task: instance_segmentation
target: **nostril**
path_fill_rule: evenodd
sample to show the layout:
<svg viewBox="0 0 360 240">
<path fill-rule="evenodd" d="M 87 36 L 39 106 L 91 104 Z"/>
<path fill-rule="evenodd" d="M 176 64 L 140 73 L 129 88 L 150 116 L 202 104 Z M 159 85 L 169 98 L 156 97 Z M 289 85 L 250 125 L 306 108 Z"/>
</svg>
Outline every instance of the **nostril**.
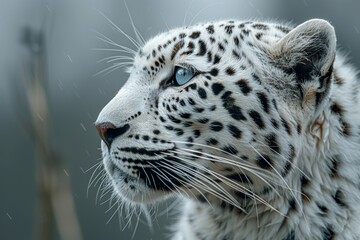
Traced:
<svg viewBox="0 0 360 240">
<path fill-rule="evenodd" d="M 106 122 L 105 123 L 101 123 L 96 125 L 96 128 L 101 138 L 109 148 L 111 145 L 111 144 L 116 137 L 120 136 L 126 132 L 130 128 L 129 124 L 125 124 L 124 126 L 118 128 L 113 125 L 112 123 Z"/>
</svg>

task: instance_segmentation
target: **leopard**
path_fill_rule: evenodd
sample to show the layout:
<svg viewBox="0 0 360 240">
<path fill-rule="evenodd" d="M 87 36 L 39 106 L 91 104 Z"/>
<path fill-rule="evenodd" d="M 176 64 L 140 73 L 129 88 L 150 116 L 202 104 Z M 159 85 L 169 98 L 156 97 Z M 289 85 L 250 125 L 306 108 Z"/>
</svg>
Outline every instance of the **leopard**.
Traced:
<svg viewBox="0 0 360 240">
<path fill-rule="evenodd" d="M 311 19 L 297 25 L 266 21 L 221 20 L 181 27 L 158 34 L 136 50 L 127 81 L 100 112 L 95 124 L 101 139 L 102 163 L 114 195 L 130 208 L 155 204 L 174 197 L 181 202 L 178 217 L 172 229 L 171 240 L 229 240 L 276 239 L 287 240 L 316 239 L 323 240 L 360 239 L 360 84 L 356 70 L 337 48 L 335 29 L 326 19 Z"/>
</svg>

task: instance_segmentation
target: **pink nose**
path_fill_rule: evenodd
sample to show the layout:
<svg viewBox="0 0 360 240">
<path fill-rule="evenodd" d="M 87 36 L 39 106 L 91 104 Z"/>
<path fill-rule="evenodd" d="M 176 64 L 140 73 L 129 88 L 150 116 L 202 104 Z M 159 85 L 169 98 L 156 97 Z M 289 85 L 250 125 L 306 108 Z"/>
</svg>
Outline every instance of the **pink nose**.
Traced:
<svg viewBox="0 0 360 240">
<path fill-rule="evenodd" d="M 105 143 L 110 149 L 111 144 L 115 138 L 116 138 L 122 135 L 126 132 L 127 132 L 130 127 L 129 124 L 125 124 L 124 126 L 118 128 L 110 122 L 104 122 L 106 123 L 101 123 L 96 125 L 96 128 L 100 136 L 100 137 Z"/>
</svg>

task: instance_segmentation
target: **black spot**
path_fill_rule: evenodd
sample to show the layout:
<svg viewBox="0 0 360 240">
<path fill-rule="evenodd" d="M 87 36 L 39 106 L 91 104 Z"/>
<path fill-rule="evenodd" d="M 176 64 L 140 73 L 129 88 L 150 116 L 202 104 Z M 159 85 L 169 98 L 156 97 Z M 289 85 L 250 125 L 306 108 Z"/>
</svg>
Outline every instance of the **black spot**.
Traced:
<svg viewBox="0 0 360 240">
<path fill-rule="evenodd" d="M 224 27 L 226 28 L 225 29 L 226 33 L 230 35 L 231 34 L 232 34 L 234 26 L 235 25 L 228 25 Z"/>
<path fill-rule="evenodd" d="M 290 29 L 286 27 L 278 25 L 279 26 L 276 26 L 274 27 L 286 34 L 290 32 Z"/>
<path fill-rule="evenodd" d="M 228 129 L 231 135 L 236 138 L 238 139 L 241 138 L 242 134 L 241 130 L 239 130 L 236 126 L 232 125 L 228 125 Z"/>
<path fill-rule="evenodd" d="M 153 133 L 156 135 L 160 134 L 160 131 L 156 129 L 152 131 L 154 132 Z"/>
<path fill-rule="evenodd" d="M 193 130 L 194 137 L 197 138 L 198 138 L 201 134 L 200 130 L 196 129 L 197 130 Z"/>
<path fill-rule="evenodd" d="M 225 50 L 224 46 L 220 43 L 218 43 L 218 47 L 220 51 L 225 51 Z"/>
<path fill-rule="evenodd" d="M 237 150 L 234 146 L 228 145 L 230 146 L 226 146 L 222 148 L 222 150 L 230 154 L 235 155 L 239 152 Z"/>
<path fill-rule="evenodd" d="M 258 112 L 254 110 L 250 110 L 248 114 L 249 114 L 249 115 L 259 128 L 262 129 L 265 127 L 265 124 L 261 116 Z"/>
<path fill-rule="evenodd" d="M 303 188 L 307 187 L 310 182 L 309 178 L 304 175 L 302 175 L 300 180 L 301 184 L 301 188 Z"/>
<path fill-rule="evenodd" d="M 221 122 L 215 121 L 210 124 L 210 129 L 217 132 L 222 130 L 223 128 L 223 124 Z"/>
<path fill-rule="evenodd" d="M 174 104 L 171 105 L 171 106 L 174 111 L 177 111 L 178 110 L 176 105 Z"/>
<path fill-rule="evenodd" d="M 147 141 L 151 138 L 147 135 L 144 135 L 143 138 L 144 141 Z"/>
<path fill-rule="evenodd" d="M 182 39 L 186 37 L 187 35 L 184 33 L 180 33 L 179 36 L 180 39 Z"/>
<path fill-rule="evenodd" d="M 206 109 L 197 107 L 192 109 L 195 110 L 193 111 L 200 113 L 201 113 Z"/>
<path fill-rule="evenodd" d="M 219 55 L 215 54 L 214 59 L 213 65 L 214 64 L 216 64 L 220 62 L 221 58 Z"/>
<path fill-rule="evenodd" d="M 210 121 L 209 120 L 208 118 L 200 118 L 202 119 L 198 119 L 197 121 L 202 124 L 205 124 Z"/>
<path fill-rule="evenodd" d="M 291 144 L 289 146 L 290 150 L 288 159 L 291 163 L 293 161 L 296 156 L 296 151 L 295 147 Z"/>
<path fill-rule="evenodd" d="M 281 121 L 283 126 L 288 134 L 291 135 L 291 129 L 288 123 L 285 119 L 281 117 Z"/>
<path fill-rule="evenodd" d="M 295 211 L 297 208 L 297 204 L 294 198 L 291 198 L 289 201 L 289 205 L 290 209 Z"/>
<path fill-rule="evenodd" d="M 190 88 L 193 90 L 195 90 L 197 88 L 197 84 L 195 83 L 193 83 L 189 85 L 185 88 L 187 92 L 188 90 L 186 89 Z"/>
<path fill-rule="evenodd" d="M 227 110 L 231 117 L 235 119 L 236 120 L 247 120 L 245 116 L 242 113 L 242 111 L 240 107 L 236 105 L 235 104 L 235 99 L 231 97 L 232 92 L 230 91 L 226 91 L 221 97 L 221 98 L 223 102 L 223 107 Z"/>
<path fill-rule="evenodd" d="M 258 92 L 257 95 L 257 96 L 259 99 L 263 109 L 266 113 L 269 113 L 269 102 L 268 98 L 266 94 L 262 92 Z"/>
<path fill-rule="evenodd" d="M 218 140 L 217 140 L 213 138 L 209 138 L 206 142 L 207 142 L 207 145 L 217 145 L 218 144 Z"/>
<path fill-rule="evenodd" d="M 228 178 L 235 181 L 240 182 L 244 184 L 252 184 L 253 182 L 247 175 L 240 173 L 233 173 L 235 174 L 228 175 L 227 178 Z"/>
<path fill-rule="evenodd" d="M 342 207 L 346 207 L 347 206 L 345 202 L 345 197 L 342 191 L 341 190 L 337 190 L 334 196 L 333 197 L 335 201 L 338 205 Z"/>
<path fill-rule="evenodd" d="M 184 130 L 180 128 L 175 128 L 174 131 L 175 131 L 177 136 L 180 136 L 184 134 Z"/>
<path fill-rule="evenodd" d="M 334 240 L 335 238 L 335 233 L 331 225 L 327 225 L 325 229 L 324 227 L 322 230 L 323 234 L 323 240 Z"/>
<path fill-rule="evenodd" d="M 224 88 L 223 84 L 219 83 L 213 83 L 211 87 L 214 94 L 214 95 L 218 95 Z"/>
<path fill-rule="evenodd" d="M 164 116 L 160 116 L 159 118 L 161 122 L 166 122 L 166 120 L 162 117 Z"/>
<path fill-rule="evenodd" d="M 185 106 L 186 104 L 184 100 L 180 100 L 179 102 L 181 106 Z"/>
<path fill-rule="evenodd" d="M 193 42 L 189 42 L 187 47 L 190 49 L 194 49 L 195 47 L 195 46 Z"/>
<path fill-rule="evenodd" d="M 272 168 L 272 161 L 269 156 L 265 155 L 263 155 L 258 157 L 257 162 L 258 166 L 264 169 L 268 169 L 267 170 Z"/>
<path fill-rule="evenodd" d="M 204 89 L 200 87 L 198 90 L 198 93 L 201 99 L 206 99 L 207 98 L 207 94 L 205 90 Z"/>
<path fill-rule="evenodd" d="M 215 77 L 216 76 L 218 75 L 218 69 L 217 68 L 213 68 L 212 70 L 211 68 L 210 74 Z"/>
<path fill-rule="evenodd" d="M 196 31 L 192 33 L 189 37 L 193 39 L 195 39 L 199 37 L 201 33 L 198 31 Z"/>
<path fill-rule="evenodd" d="M 248 36 L 251 31 L 250 29 L 243 29 L 242 32 L 244 35 Z"/>
<path fill-rule="evenodd" d="M 295 234 L 294 230 L 292 230 L 286 235 L 286 237 L 282 239 L 284 240 L 295 240 Z"/>
<path fill-rule="evenodd" d="M 195 105 L 196 104 L 194 100 L 192 98 L 188 98 L 188 103 L 191 105 Z"/>
<path fill-rule="evenodd" d="M 268 26 L 260 23 L 254 23 L 252 26 L 253 28 L 261 30 L 267 30 L 270 28 Z"/>
<path fill-rule="evenodd" d="M 168 125 L 164 127 L 166 128 L 166 129 L 171 131 L 174 130 L 174 127 L 170 125 Z"/>
<path fill-rule="evenodd" d="M 297 133 L 300 135 L 302 131 L 302 127 L 301 124 L 298 123 L 297 126 Z"/>
<path fill-rule="evenodd" d="M 317 203 L 316 203 L 318 207 L 321 212 L 320 214 L 322 215 L 326 215 L 328 212 L 329 211 L 327 207 L 324 206 Z"/>
<path fill-rule="evenodd" d="M 335 156 L 330 159 L 331 163 L 330 169 L 331 171 L 331 177 L 337 177 L 339 176 L 338 173 L 339 166 L 340 162 L 338 158 L 338 156 Z"/>
<path fill-rule="evenodd" d="M 193 146 L 192 141 L 193 143 L 193 138 L 192 137 L 188 137 L 187 140 L 187 144 L 186 145 L 190 147 L 191 146 Z"/>
<path fill-rule="evenodd" d="M 212 53 L 209 51 L 207 54 L 207 61 L 210 62 L 212 61 Z"/>
<path fill-rule="evenodd" d="M 273 133 L 271 134 L 270 134 L 266 136 L 265 137 L 265 141 L 267 145 L 268 145 L 272 152 L 276 153 L 280 153 L 280 148 L 275 134 Z"/>
<path fill-rule="evenodd" d="M 209 25 L 206 29 L 209 34 L 213 34 L 214 32 L 214 26 L 213 25 Z"/>
<path fill-rule="evenodd" d="M 335 102 L 331 105 L 331 109 L 330 107 L 332 113 L 340 116 L 341 118 L 343 115 L 343 113 L 344 111 L 342 106 Z"/>
<path fill-rule="evenodd" d="M 175 123 L 177 124 L 181 123 L 181 120 L 176 118 L 175 117 L 171 115 L 167 115 L 169 119 L 170 120 Z"/>
<path fill-rule="evenodd" d="M 205 42 L 201 40 L 198 41 L 199 45 L 199 53 L 198 51 L 197 56 L 201 56 L 205 55 L 205 54 L 207 50 L 207 48 Z"/>
<path fill-rule="evenodd" d="M 237 51 L 233 50 L 232 53 L 235 58 L 239 60 L 240 58 L 241 60 L 241 57 L 239 53 Z"/>
<path fill-rule="evenodd" d="M 189 121 L 187 121 L 183 123 L 184 128 L 185 127 L 189 127 L 193 125 L 193 123 Z"/>
<path fill-rule="evenodd" d="M 231 76 L 235 74 L 235 69 L 232 67 L 227 67 L 226 70 L 225 69 L 227 75 Z"/>
<path fill-rule="evenodd" d="M 258 77 L 259 76 L 253 73 L 252 76 L 254 80 L 260 84 L 261 84 L 261 81 L 260 78 Z M 251 62 L 248 63 L 253 64 Z"/>
<path fill-rule="evenodd" d="M 255 37 L 259 40 L 261 39 L 261 37 L 265 34 L 261 33 L 258 33 L 260 32 L 256 33 Z"/>
<path fill-rule="evenodd" d="M 277 129 L 279 128 L 278 122 L 274 119 L 271 119 L 271 123 L 274 128 Z"/>
<path fill-rule="evenodd" d="M 235 85 L 238 85 L 241 91 L 244 95 L 247 95 L 250 91 L 251 93 L 252 89 L 249 85 L 249 81 L 247 80 L 241 79 L 235 83 L 237 84 Z"/>
<path fill-rule="evenodd" d="M 234 38 L 234 42 L 236 46 L 239 46 L 239 39 L 236 35 Z"/>
<path fill-rule="evenodd" d="M 178 114 L 181 115 L 179 116 L 185 119 L 189 119 L 191 116 L 191 114 L 189 113 L 182 113 Z"/>
<path fill-rule="evenodd" d="M 292 168 L 292 165 L 290 161 L 287 161 L 289 162 L 285 162 L 287 163 L 285 164 L 283 172 L 281 174 L 282 177 L 286 177 Z"/>
</svg>

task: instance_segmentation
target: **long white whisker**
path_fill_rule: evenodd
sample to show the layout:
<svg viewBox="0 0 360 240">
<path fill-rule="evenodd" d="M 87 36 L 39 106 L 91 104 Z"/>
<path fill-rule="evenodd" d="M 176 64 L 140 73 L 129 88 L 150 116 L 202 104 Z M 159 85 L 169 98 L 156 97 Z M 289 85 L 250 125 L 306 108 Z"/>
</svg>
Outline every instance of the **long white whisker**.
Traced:
<svg viewBox="0 0 360 240">
<path fill-rule="evenodd" d="M 186 174 L 186 177 L 190 178 L 197 183 L 200 188 L 205 189 L 210 193 L 219 198 L 237 207 L 244 211 L 245 210 L 240 207 L 239 206 L 239 204 L 235 198 L 228 193 L 217 183 L 207 176 L 198 172 L 196 172 L 192 169 L 190 168 L 175 162 L 176 163 L 171 163 L 173 164 L 184 170 L 184 172 L 178 172 L 182 175 Z M 199 179 L 192 176 L 188 174 L 185 173 L 188 172 L 192 172 L 192 174 L 200 175 L 204 180 L 216 189 L 224 194 L 227 198 L 225 200 L 224 196 L 223 196 L 213 189 L 199 180 Z M 172 171 L 178 170 L 180 169 L 175 169 L 170 165 L 166 163 L 164 167 L 165 167 Z M 191 182 L 191 185 L 194 186 L 194 182 Z M 164 165 L 164 162 L 161 163 Z M 187 184 L 186 182 L 183 183 Z"/>
<path fill-rule="evenodd" d="M 229 179 L 222 175 L 216 172 L 210 170 L 199 164 L 196 164 L 195 162 L 187 160 L 182 158 L 181 160 L 186 161 L 187 164 L 190 164 L 196 167 L 200 167 L 203 169 L 202 170 L 206 171 L 217 179 L 222 180 L 222 182 L 233 189 L 241 192 L 255 199 L 274 210 L 275 211 L 279 212 L 281 214 L 280 212 L 263 199 L 252 191 L 241 185 L 238 185 L 238 183 L 230 179 Z"/>
<path fill-rule="evenodd" d="M 132 64 L 132 62 L 120 62 L 122 63 L 118 63 L 114 64 L 111 66 L 103 70 L 102 70 L 95 74 L 95 76 L 97 76 L 103 74 L 101 75 L 106 75 L 118 69 L 124 67 L 133 65 Z"/>
<path fill-rule="evenodd" d="M 98 11 L 112 26 L 126 37 L 137 49 L 140 49 L 141 48 L 141 44 L 139 43 L 133 38 L 127 34 L 118 26 L 112 21 L 102 12 L 99 9 Z"/>
<path fill-rule="evenodd" d="M 115 42 L 109 38 L 107 37 L 103 34 L 95 30 L 91 30 L 98 35 L 96 37 L 100 40 L 108 44 L 123 50 L 130 54 L 135 55 L 136 53 L 136 51 L 132 49 L 121 45 Z"/>
<path fill-rule="evenodd" d="M 134 23 L 128 7 L 126 1 L 124 0 L 124 2 L 128 15 L 130 19 L 131 24 L 133 28 L 133 29 L 138 41 L 141 45 L 142 46 L 144 46 L 145 42 L 144 38 L 142 37 L 140 33 L 137 29 Z"/>
<path fill-rule="evenodd" d="M 97 63 L 104 62 L 105 60 L 108 64 L 109 63 L 120 60 L 128 60 L 133 61 L 133 58 L 132 57 L 124 56 L 120 56 L 116 55 L 118 56 L 111 56 L 103 58 L 97 61 Z"/>
</svg>

